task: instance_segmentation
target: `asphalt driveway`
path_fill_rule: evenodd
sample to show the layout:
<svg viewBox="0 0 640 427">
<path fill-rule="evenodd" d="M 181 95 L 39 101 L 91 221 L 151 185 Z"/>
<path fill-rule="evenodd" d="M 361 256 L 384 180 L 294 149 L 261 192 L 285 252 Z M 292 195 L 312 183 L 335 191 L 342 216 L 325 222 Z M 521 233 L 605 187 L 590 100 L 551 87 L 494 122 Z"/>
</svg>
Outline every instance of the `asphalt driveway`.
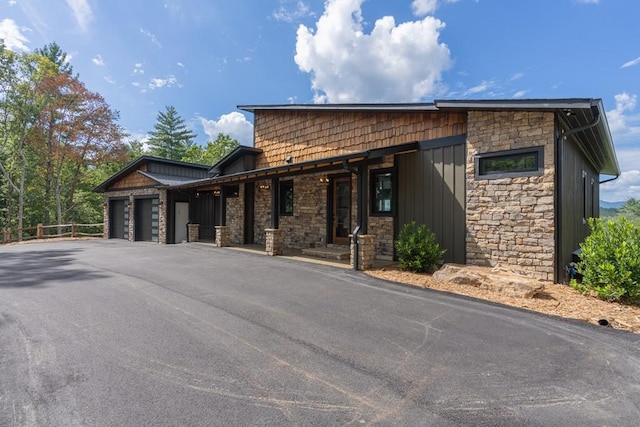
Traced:
<svg viewBox="0 0 640 427">
<path fill-rule="evenodd" d="M 395 425 L 614 426 L 637 425 L 640 418 L 640 336 L 629 333 L 550 317 L 442 293 L 386 283 L 349 270 L 193 244 L 167 245 L 96 240 L 35 243 L 0 247 L 0 426 L 132 425 Z"/>
</svg>

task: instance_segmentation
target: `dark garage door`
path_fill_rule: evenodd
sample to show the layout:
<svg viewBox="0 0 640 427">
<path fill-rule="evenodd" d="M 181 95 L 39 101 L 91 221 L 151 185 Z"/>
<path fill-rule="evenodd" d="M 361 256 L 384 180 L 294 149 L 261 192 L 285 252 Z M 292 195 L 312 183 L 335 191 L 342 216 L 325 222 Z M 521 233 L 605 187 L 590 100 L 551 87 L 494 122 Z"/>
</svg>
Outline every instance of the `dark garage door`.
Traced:
<svg viewBox="0 0 640 427">
<path fill-rule="evenodd" d="M 135 226 L 135 241 L 158 241 L 158 198 L 141 198 L 135 200 Z"/>
<path fill-rule="evenodd" d="M 109 238 L 128 239 L 128 209 L 126 204 L 126 200 L 109 200 Z"/>
<path fill-rule="evenodd" d="M 399 181 L 398 188 L 398 224 L 400 228 L 406 223 L 414 221 L 419 224 L 424 223 L 436 234 L 439 244 L 446 249 L 445 261 L 464 264 L 466 260 L 465 221 L 465 202 L 466 156 L 464 138 L 458 138 L 453 145 L 437 146 L 439 141 L 433 141 L 433 146 L 428 146 L 431 141 L 427 141 L 421 151 L 397 156 Z"/>
</svg>

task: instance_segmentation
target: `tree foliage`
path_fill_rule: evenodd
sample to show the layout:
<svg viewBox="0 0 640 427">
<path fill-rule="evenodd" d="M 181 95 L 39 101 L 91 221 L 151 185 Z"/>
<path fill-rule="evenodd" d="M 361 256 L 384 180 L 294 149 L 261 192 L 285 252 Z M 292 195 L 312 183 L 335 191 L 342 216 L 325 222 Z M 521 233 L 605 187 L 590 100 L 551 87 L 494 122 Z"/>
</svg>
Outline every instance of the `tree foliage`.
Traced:
<svg viewBox="0 0 640 427">
<path fill-rule="evenodd" d="M 223 133 L 219 133 L 214 141 L 209 141 L 205 147 L 195 144 L 188 148 L 183 156 L 182 160 L 188 162 L 207 165 L 213 165 L 230 153 L 239 145 L 238 141 Z"/>
<path fill-rule="evenodd" d="M 159 112 L 154 126 L 154 130 L 149 132 L 150 137 L 148 143 L 150 147 L 150 153 L 155 156 L 173 160 L 181 160 L 185 155 L 188 149 L 193 146 L 193 140 L 197 135 L 192 132 L 188 129 L 184 120 L 173 106 L 167 106 L 165 112 Z"/>
<path fill-rule="evenodd" d="M 117 122 L 119 118 L 99 94 L 89 91 L 77 76 L 72 75 L 73 70 L 61 48 L 54 42 L 31 53 L 13 53 L 0 44 L 0 207 L 0 227 L 15 227 L 32 226 L 38 223 L 102 222 L 102 200 L 91 191 L 106 174 L 102 172 L 115 163 L 120 167 L 130 159 L 123 143 L 124 132 Z"/>
<path fill-rule="evenodd" d="M 586 293 L 594 292 L 599 298 L 611 301 L 618 301 L 637 302 L 640 298 L 640 234 L 640 229 L 624 218 L 617 221 L 589 218 L 589 224 L 591 233 L 581 245 L 581 259 L 577 266 L 577 270 L 582 276 L 581 282 L 572 279 L 571 285 L 580 291 Z"/>
</svg>

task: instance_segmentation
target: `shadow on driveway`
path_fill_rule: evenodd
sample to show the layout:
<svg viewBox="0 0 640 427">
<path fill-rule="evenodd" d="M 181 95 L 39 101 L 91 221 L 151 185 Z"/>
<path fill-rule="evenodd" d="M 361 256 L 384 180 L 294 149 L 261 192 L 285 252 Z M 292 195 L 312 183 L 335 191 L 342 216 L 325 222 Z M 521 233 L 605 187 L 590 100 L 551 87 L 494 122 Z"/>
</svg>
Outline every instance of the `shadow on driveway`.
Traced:
<svg viewBox="0 0 640 427">
<path fill-rule="evenodd" d="M 43 286 L 52 282 L 62 282 L 94 279 L 105 277 L 103 274 L 75 268 L 66 268 L 75 261 L 73 255 L 81 251 L 78 250 L 45 250 L 43 251 L 34 251 L 4 252 L 0 253 L 0 288 L 23 287 L 32 287 Z"/>
</svg>

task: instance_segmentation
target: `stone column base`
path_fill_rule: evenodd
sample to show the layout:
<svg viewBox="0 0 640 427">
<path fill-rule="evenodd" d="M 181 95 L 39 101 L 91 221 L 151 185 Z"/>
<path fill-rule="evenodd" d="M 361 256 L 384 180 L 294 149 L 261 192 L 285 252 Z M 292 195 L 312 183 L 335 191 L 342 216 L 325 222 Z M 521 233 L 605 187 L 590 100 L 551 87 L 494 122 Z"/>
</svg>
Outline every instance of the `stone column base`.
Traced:
<svg viewBox="0 0 640 427">
<path fill-rule="evenodd" d="M 267 255 L 273 256 L 282 255 L 284 254 L 284 235 L 283 230 L 279 229 L 265 229 L 266 236 L 265 243 L 266 248 L 265 248 Z"/>
<path fill-rule="evenodd" d="M 199 224 L 188 224 L 188 241 L 191 242 L 198 242 L 199 238 Z"/>
<path fill-rule="evenodd" d="M 374 265 L 375 253 L 375 235 L 357 235 L 358 240 L 357 255 L 356 252 L 356 247 L 352 238 L 351 247 L 351 255 L 350 259 L 351 267 L 355 269 L 355 263 L 357 258 L 357 269 L 363 271 L 372 269 Z"/>
<path fill-rule="evenodd" d="M 215 247 L 225 247 L 230 246 L 230 231 L 228 226 L 215 226 L 216 235 L 215 238 Z"/>
</svg>

